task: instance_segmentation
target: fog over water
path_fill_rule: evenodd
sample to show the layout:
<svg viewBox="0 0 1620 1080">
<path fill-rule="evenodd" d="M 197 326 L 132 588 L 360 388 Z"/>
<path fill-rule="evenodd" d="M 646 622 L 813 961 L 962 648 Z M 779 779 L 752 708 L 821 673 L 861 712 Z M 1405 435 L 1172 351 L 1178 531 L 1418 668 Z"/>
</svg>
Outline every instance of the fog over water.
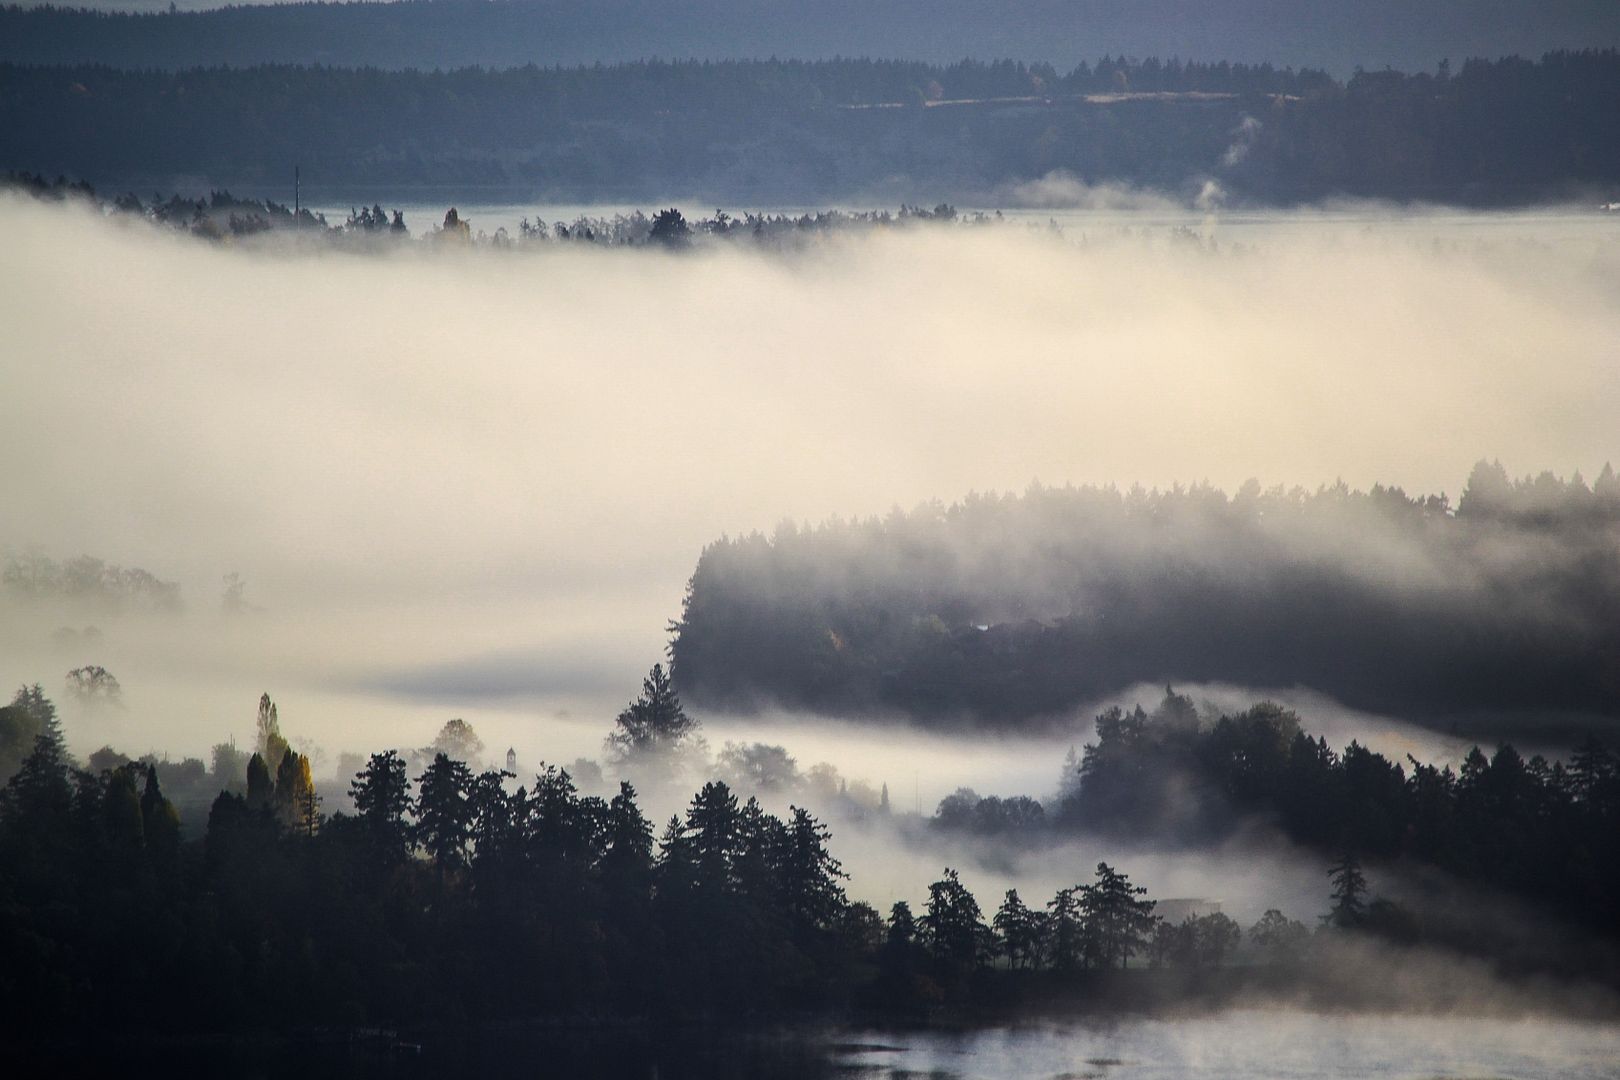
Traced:
<svg viewBox="0 0 1620 1080">
<path fill-rule="evenodd" d="M 1613 1028 L 1552 1022 L 1379 1016 L 1374 1018 L 1240 1011 L 1214 1017 L 1124 1021 L 1094 1026 L 995 1030 L 952 1035 L 881 1036 L 868 1042 L 853 1041 L 840 1060 L 874 1077 L 925 1076 L 954 1078 L 1047 1077 L 1095 1077 L 1110 1080 L 1155 1080 L 1166 1077 L 1241 1078 L 1256 1076 L 1315 1078 L 1385 1076 L 1396 1077 L 1443 1077 L 1595 1078 L 1611 1076 L 1620 1038 Z"/>
<path fill-rule="evenodd" d="M 1036 228 L 922 228 L 835 238 L 795 255 L 701 248 L 688 254 L 570 249 L 375 254 L 229 249 L 8 197 L 0 201 L 0 356 L 1 548 L 62 558 L 85 553 L 181 582 L 185 604 L 178 616 L 9 606 L 0 617 L 0 679 L 58 689 L 67 668 L 99 662 L 123 682 L 125 709 L 67 720 L 71 747 L 199 754 L 228 735 L 247 743 L 261 690 L 277 698 L 284 729 L 336 752 L 425 743 L 446 717 L 465 716 L 493 747 L 516 746 L 524 763 L 597 755 L 610 720 L 661 653 L 688 575 L 705 543 L 724 535 L 1041 483 L 1322 485 L 1335 479 L 1456 495 L 1476 458 L 1499 457 L 1513 473 L 1595 471 L 1620 455 L 1620 222 L 1596 214 L 1430 215 L 1357 208 L 1275 215 L 1090 210 L 1065 217 L 1062 236 Z M 709 742 L 754 736 L 786 744 L 803 766 L 830 759 L 849 777 L 892 784 L 896 806 L 925 811 L 960 783 L 986 794 L 1049 794 L 1067 740 L 987 742 L 968 755 L 947 741 L 819 722 L 711 719 Z M 1459 746 L 1340 710 L 1300 689 L 1272 688 L 1337 744 L 1356 735 L 1391 753 L 1455 761 Z M 252 611 L 229 618 L 219 607 L 223 575 L 240 572 Z M 52 640 L 59 626 L 100 628 L 95 647 Z M 1213 686 L 1189 692 L 1235 706 L 1251 693 Z"/>
</svg>

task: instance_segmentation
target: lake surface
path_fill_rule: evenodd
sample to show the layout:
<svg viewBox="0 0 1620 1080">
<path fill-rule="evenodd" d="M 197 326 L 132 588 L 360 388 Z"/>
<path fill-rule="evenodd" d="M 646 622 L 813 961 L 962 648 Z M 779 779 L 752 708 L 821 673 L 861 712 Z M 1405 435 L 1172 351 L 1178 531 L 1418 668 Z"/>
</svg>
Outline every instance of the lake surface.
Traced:
<svg viewBox="0 0 1620 1080">
<path fill-rule="evenodd" d="M 125 1075 L 155 1075 L 197 1064 L 215 1075 L 270 1078 L 294 1069 L 303 1078 L 393 1076 L 446 1078 L 506 1076 L 587 1080 L 1162 1080 L 1327 1080 L 1374 1077 L 1396 1080 L 1595 1080 L 1620 1076 L 1620 1026 L 1540 1019 L 1396 1016 L 1334 1016 L 1285 1011 L 1234 1011 L 1180 1019 L 1123 1019 L 958 1032 L 859 1029 L 807 1034 L 725 1035 L 686 1032 L 662 1035 L 636 1029 L 577 1032 L 506 1032 L 453 1038 L 425 1036 L 419 1045 L 319 1043 L 278 1048 L 274 1051 L 191 1047 L 144 1054 L 119 1053 Z"/>
<path fill-rule="evenodd" d="M 1620 1028 L 1546 1021 L 1380 1016 L 1324 1016 L 1298 1013 L 1234 1012 L 1190 1019 L 1129 1021 L 1110 1025 L 994 1030 L 958 1035 L 912 1034 L 885 1044 L 875 1035 L 870 1044 L 893 1046 L 889 1049 L 847 1047 L 833 1053 L 834 1064 L 874 1078 L 925 1076 L 964 1080 L 1011 1080 L 1017 1078 L 1132 1080 L 1279 1078 L 1318 1080 L 1343 1077 L 1429 1078 L 1434 1077 L 1596 1078 L 1620 1075 Z"/>
</svg>

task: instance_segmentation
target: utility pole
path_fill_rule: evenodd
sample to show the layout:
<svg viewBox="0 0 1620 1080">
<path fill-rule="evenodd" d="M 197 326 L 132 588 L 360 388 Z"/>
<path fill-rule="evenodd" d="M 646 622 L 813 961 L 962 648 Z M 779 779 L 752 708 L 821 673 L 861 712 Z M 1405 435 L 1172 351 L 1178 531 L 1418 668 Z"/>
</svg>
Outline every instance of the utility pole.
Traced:
<svg viewBox="0 0 1620 1080">
<path fill-rule="evenodd" d="M 295 225 L 300 212 L 300 167 L 295 164 Z"/>
</svg>

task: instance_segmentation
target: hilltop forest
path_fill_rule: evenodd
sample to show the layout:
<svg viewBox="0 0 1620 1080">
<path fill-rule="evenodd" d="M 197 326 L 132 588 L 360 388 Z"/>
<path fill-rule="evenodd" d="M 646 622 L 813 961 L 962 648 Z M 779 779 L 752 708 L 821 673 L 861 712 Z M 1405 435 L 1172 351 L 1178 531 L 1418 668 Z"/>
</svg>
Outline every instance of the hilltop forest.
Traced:
<svg viewBox="0 0 1620 1080">
<path fill-rule="evenodd" d="M 1330 4 L 1293 4 L 1267 0 L 816 0 L 794 3 L 770 0 L 401 0 L 394 2 L 308 2 L 219 6 L 181 0 L 179 12 L 163 0 L 103 0 L 99 11 L 70 6 L 0 7 L 0 59 L 44 63 L 97 63 L 134 69 L 285 63 L 394 69 L 610 63 L 643 59 L 812 58 L 886 56 L 944 64 L 965 56 L 1039 56 L 1065 68 L 1107 50 L 1135 55 L 1247 61 L 1286 59 L 1346 76 L 1356 67 L 1422 69 L 1447 56 L 1536 54 L 1569 45 L 1620 46 L 1620 14 L 1602 0 L 1537 0 L 1533 3 L 1469 0 L 1337 0 Z"/>
<path fill-rule="evenodd" d="M 0 168 L 68 174 L 114 190 L 168 188 L 178 176 L 280 197 L 296 164 L 309 184 L 387 192 L 431 184 L 584 200 L 651 199 L 682 191 L 733 201 L 939 198 L 1005 200 L 1015 186 L 1056 173 L 1089 183 L 1148 188 L 1191 199 L 1213 180 L 1231 199 L 1282 205 L 1341 196 L 1494 205 L 1574 198 L 1602 201 L 1620 181 L 1620 55 L 1611 49 L 1442 64 L 1433 73 L 1358 72 L 1342 82 L 1319 71 L 1259 65 L 1106 58 L 1062 71 L 1041 63 L 963 61 L 947 65 L 883 60 L 638 62 L 570 68 L 419 70 L 285 66 L 120 70 L 98 65 L 0 64 Z"/>
<path fill-rule="evenodd" d="M 1487 733 L 1575 734 L 1593 719 L 1620 720 L 1620 554 L 1613 541 L 1620 518 L 1620 478 L 1607 466 L 1593 484 L 1546 474 L 1514 480 L 1499 463 L 1479 463 L 1457 501 L 1378 486 L 1361 493 L 1341 483 L 1313 492 L 1247 485 L 1231 496 L 1205 485 L 1167 490 L 1035 487 L 1022 495 L 976 495 L 948 508 L 936 503 L 877 519 L 798 526 L 717 541 L 705 550 L 692 577 L 671 648 L 675 683 L 696 704 L 735 709 L 777 704 L 829 713 L 898 713 L 939 725 L 1036 726 L 1142 682 L 1222 682 L 1261 687 L 1305 686 L 1357 708 Z"/>
</svg>

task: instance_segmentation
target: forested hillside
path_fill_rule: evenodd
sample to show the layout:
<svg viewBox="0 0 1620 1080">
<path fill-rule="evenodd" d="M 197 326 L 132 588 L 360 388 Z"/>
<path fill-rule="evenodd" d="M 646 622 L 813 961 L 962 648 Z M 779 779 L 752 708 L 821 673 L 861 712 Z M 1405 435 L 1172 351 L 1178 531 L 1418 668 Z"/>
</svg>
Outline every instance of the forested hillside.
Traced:
<svg viewBox="0 0 1620 1080">
<path fill-rule="evenodd" d="M 172 188 L 177 178 L 239 189 L 282 188 L 296 163 L 309 183 L 392 191 L 416 185 L 499 186 L 540 198 L 640 200 L 679 192 L 745 202 L 876 198 L 882 201 L 998 200 L 1010 186 L 1059 172 L 1090 182 L 1127 184 L 1191 196 L 1213 179 L 1236 199 L 1277 204 L 1342 195 L 1506 205 L 1572 197 L 1598 201 L 1620 183 L 1620 55 L 1611 50 L 1468 62 L 1435 74 L 1359 73 L 1342 84 L 1319 72 L 1219 63 L 1102 60 L 1062 72 L 1043 64 L 961 62 L 946 66 L 894 61 L 635 63 L 609 67 L 412 72 L 306 67 L 121 71 L 100 67 L 0 66 L 0 167 L 69 174 L 108 188 Z"/>
<path fill-rule="evenodd" d="M 214 10 L 170 13 L 165 0 L 103 0 L 98 11 L 26 6 L 0 9 L 0 59 L 44 63 L 99 63 L 136 68 L 292 63 L 427 69 L 469 66 L 568 65 L 645 59 L 816 58 L 882 55 L 944 64 L 962 57 L 1023 56 L 1067 67 L 1105 53 L 1306 65 L 1347 77 L 1356 67 L 1429 69 L 1442 59 L 1620 44 L 1620 9 L 1605 0 L 1341 0 L 1331 3 L 1241 0 L 819 0 L 797 3 L 763 0 L 436 0 L 214 6 Z M 128 14 L 127 8 L 145 3 L 150 14 Z M 204 6 L 197 0 L 181 0 L 180 8 Z"/>
<path fill-rule="evenodd" d="M 1020 496 L 976 496 L 949 508 L 933 505 L 871 521 L 840 522 L 718 541 L 704 551 L 691 581 L 672 651 L 677 685 L 701 705 L 743 707 L 775 702 L 821 710 L 899 712 L 930 719 L 1007 726 L 1053 717 L 1142 681 L 1219 681 L 1251 686 L 1312 688 L 1354 706 L 1447 726 L 1484 717 L 1620 716 L 1620 482 L 1607 467 L 1594 485 L 1549 475 L 1513 482 L 1500 465 L 1480 464 L 1454 508 L 1444 496 L 1410 497 L 1397 489 L 1350 490 L 1341 484 L 1312 493 L 1249 486 L 1231 496 L 1207 487 L 1154 492 L 1091 488 L 1034 489 Z"/>
</svg>

